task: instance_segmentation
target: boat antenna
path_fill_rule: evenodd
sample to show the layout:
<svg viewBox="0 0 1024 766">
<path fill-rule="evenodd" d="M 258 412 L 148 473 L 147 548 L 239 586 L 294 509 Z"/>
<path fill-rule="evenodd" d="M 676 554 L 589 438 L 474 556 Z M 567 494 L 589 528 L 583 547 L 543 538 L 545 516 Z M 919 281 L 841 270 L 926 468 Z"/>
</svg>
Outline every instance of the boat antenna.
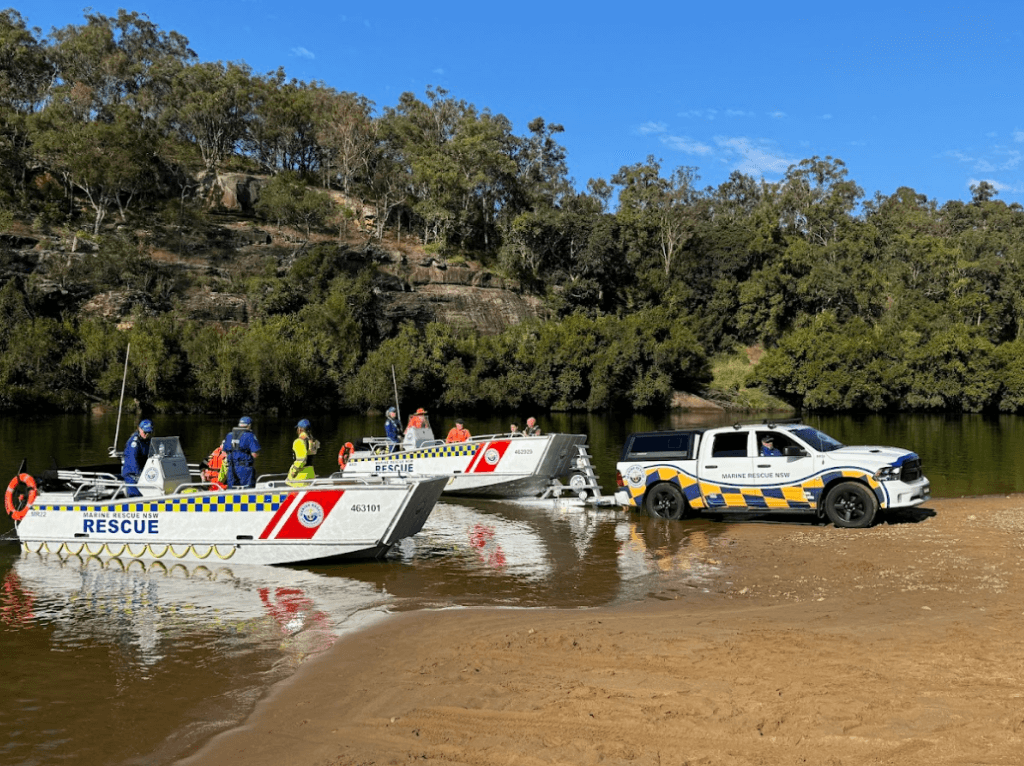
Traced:
<svg viewBox="0 0 1024 766">
<path fill-rule="evenodd" d="M 399 400 L 398 394 L 396 374 L 394 365 L 391 366 L 394 390 L 396 410 L 399 423 L 401 423 L 401 416 Z"/>
<path fill-rule="evenodd" d="M 125 392 L 128 363 L 130 351 L 130 341 L 127 345 L 125 359 L 123 378 L 117 419 L 115 429 L 115 437 L 113 446 L 110 449 L 109 455 L 114 458 L 117 453 L 117 445 L 119 442 L 119 429 Z"/>
</svg>

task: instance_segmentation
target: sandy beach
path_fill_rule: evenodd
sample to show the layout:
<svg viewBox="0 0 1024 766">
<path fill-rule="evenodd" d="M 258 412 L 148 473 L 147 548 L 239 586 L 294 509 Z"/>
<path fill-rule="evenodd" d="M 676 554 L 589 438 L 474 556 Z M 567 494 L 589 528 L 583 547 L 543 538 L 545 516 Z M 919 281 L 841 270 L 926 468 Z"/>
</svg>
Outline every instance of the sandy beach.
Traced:
<svg viewBox="0 0 1024 766">
<path fill-rule="evenodd" d="M 724 563 L 722 579 L 708 589 L 671 589 L 625 607 L 579 610 L 453 610 L 400 616 L 339 643 L 271 692 L 243 726 L 215 738 L 183 763 L 193 766 L 335 766 L 422 763 L 492 765 L 569 764 L 695 765 L 700 764 L 900 764 L 1019 764 L 1024 762 L 1024 580 L 1024 495 L 934 500 L 864 531 L 779 523 L 743 523 L 726 551 L 708 551 Z"/>
</svg>

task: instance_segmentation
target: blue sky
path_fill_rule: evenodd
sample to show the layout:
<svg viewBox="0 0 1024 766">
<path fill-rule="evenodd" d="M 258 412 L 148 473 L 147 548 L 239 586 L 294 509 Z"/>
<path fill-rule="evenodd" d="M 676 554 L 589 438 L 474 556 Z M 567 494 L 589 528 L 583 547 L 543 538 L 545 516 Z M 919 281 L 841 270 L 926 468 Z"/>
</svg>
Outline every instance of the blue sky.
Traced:
<svg viewBox="0 0 1024 766">
<path fill-rule="evenodd" d="M 655 155 L 666 174 L 682 164 L 698 168 L 699 186 L 719 185 L 735 170 L 776 182 L 790 165 L 815 155 L 840 158 L 868 198 L 908 186 L 934 200 L 970 199 L 970 185 L 985 179 L 999 190 L 998 200 L 1024 203 L 1024 118 L 1017 91 L 1024 79 L 1024 4 L 1011 2 L 940 2 L 782 3 L 602 2 L 586 4 L 547 2 L 359 2 L 240 0 L 124 0 L 114 3 L 92 0 L 93 11 L 115 16 L 118 6 L 147 14 L 162 30 L 182 33 L 202 60 L 244 61 L 259 73 L 283 67 L 288 76 L 367 96 L 381 111 L 407 90 L 424 99 L 427 85 L 443 87 L 453 97 L 507 116 L 520 136 L 534 117 L 561 124 L 570 172 L 581 189 L 589 178 L 609 178 L 621 167 Z M 33 28 L 81 24 L 86 0 L 33 0 L 16 8 Z"/>
</svg>

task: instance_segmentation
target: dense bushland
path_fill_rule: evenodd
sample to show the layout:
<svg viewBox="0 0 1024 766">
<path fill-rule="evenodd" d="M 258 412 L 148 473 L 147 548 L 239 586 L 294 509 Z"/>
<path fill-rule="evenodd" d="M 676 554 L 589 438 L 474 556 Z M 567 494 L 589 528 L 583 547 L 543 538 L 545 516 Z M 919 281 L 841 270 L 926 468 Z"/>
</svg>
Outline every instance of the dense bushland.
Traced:
<svg viewBox="0 0 1024 766">
<path fill-rule="evenodd" d="M 242 62 L 199 62 L 180 33 L 162 31 L 139 13 L 93 14 L 44 36 L 15 10 L 0 11 L 0 232 L 29 230 L 76 243 L 26 269 L 12 249 L 0 253 L 0 408 L 74 408 L 118 396 L 125 346 L 132 344 L 129 393 L 149 406 L 173 409 L 381 407 L 390 400 L 393 366 L 402 397 L 449 408 L 568 409 L 664 408 L 675 389 L 702 393 L 710 384 L 709 360 L 754 345 L 766 350 L 750 381 L 796 405 L 815 410 L 1020 410 L 1024 405 L 1024 362 L 1019 351 L 1024 320 L 1024 208 L 1000 202 L 990 184 L 978 183 L 969 202 L 929 200 L 908 187 L 866 198 L 840 159 L 813 157 L 792 166 L 778 183 L 736 173 L 719 186 L 700 188 L 697 168 L 664 169 L 655 156 L 580 187 L 568 174 L 561 126 L 538 116 L 520 136 L 506 118 L 432 88 L 379 109 L 361 95 L 285 78 L 283 70 L 259 75 Z M 544 297 L 550 318 L 485 337 L 437 325 L 406 326 L 381 334 L 375 266 L 347 262 L 332 243 L 356 237 L 415 244 L 442 259 L 474 260 Z M 203 252 L 213 179 L 226 170 L 270 176 L 255 210 L 267 222 L 321 243 L 295 259 L 187 278 L 150 257 L 156 247 L 186 256 Z M 193 321 L 182 308 L 183 295 L 197 288 L 245 293 L 257 312 L 244 326 Z M 142 293 L 138 314 L 120 328 L 80 313 L 85 300 L 110 289 Z"/>
</svg>

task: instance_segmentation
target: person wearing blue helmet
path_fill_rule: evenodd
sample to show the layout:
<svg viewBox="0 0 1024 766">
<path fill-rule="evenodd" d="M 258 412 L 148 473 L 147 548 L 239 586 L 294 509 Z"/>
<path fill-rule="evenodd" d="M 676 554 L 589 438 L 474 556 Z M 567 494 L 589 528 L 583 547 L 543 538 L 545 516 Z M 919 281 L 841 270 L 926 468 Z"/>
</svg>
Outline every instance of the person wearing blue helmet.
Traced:
<svg viewBox="0 0 1024 766">
<path fill-rule="evenodd" d="M 401 442 L 403 430 L 398 417 L 396 406 L 391 406 L 387 409 L 385 424 L 385 431 L 389 444 L 389 451 L 393 452 L 397 449 Z"/>
<path fill-rule="evenodd" d="M 315 479 L 315 471 L 311 464 L 314 456 L 318 450 L 319 442 L 313 438 L 310 429 L 310 421 L 304 418 L 296 425 L 297 435 L 292 445 L 293 461 L 288 471 L 287 481 L 291 482 Z"/>
<path fill-rule="evenodd" d="M 123 453 L 122 477 L 126 485 L 126 496 L 131 497 L 141 497 L 141 492 L 133 485 L 137 485 L 139 476 L 148 458 L 151 443 L 150 437 L 154 430 L 152 422 L 148 419 L 140 421 L 137 429 L 127 441 Z"/>
<path fill-rule="evenodd" d="M 227 434 L 222 445 L 222 449 L 227 463 L 226 487 L 250 488 L 255 486 L 255 478 L 254 461 L 258 456 L 261 447 L 255 435 L 252 431 L 252 421 L 250 417 L 244 416 L 239 421 L 238 426 Z"/>
</svg>

